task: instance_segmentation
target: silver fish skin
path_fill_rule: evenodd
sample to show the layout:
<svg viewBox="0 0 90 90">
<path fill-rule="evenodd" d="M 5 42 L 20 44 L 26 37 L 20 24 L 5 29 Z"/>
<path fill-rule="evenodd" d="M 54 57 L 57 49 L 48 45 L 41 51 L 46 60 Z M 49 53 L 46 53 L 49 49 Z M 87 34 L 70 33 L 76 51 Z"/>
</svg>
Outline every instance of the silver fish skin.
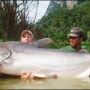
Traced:
<svg viewBox="0 0 90 90">
<path fill-rule="evenodd" d="M 30 72 L 31 72 L 36 75 L 40 74 L 43 75 L 47 75 L 45 76 L 56 74 L 58 76 L 62 76 L 74 77 L 85 78 L 90 76 L 90 55 L 89 53 L 73 52 L 61 51 L 60 49 L 56 49 L 42 48 L 35 47 L 34 43 L 29 44 L 25 44 L 18 42 L 8 42 L 8 45 L 5 41 L 4 43 L 0 44 L 0 63 L 1 67 L 0 69 L 0 73 L 11 75 L 18 76 L 20 76 L 23 71 Z"/>
</svg>

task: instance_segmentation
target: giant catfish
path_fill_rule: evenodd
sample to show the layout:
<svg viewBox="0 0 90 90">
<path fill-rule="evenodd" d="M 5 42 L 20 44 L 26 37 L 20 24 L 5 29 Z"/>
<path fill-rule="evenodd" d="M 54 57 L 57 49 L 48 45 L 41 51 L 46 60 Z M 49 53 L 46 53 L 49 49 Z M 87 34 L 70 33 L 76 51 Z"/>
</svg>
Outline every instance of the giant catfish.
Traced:
<svg viewBox="0 0 90 90">
<path fill-rule="evenodd" d="M 56 75 L 61 77 L 61 76 L 77 77 L 82 78 L 89 77 L 90 75 L 90 54 L 88 53 L 72 52 L 62 51 L 59 49 L 42 48 L 40 48 L 36 45 L 36 41 L 35 43 L 27 44 L 26 44 L 19 42 L 4 42 L 0 44 L 0 73 L 7 74 L 7 75 L 20 76 L 23 71 L 30 72 L 31 72 L 35 75 L 44 75 L 46 76 L 56 74 Z"/>
</svg>

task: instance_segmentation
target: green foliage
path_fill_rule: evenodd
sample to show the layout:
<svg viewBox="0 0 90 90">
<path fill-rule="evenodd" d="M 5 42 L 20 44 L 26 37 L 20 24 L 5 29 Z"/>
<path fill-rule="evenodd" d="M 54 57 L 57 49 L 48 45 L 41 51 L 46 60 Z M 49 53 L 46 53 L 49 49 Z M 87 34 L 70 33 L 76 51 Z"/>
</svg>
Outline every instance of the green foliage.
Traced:
<svg viewBox="0 0 90 90">
<path fill-rule="evenodd" d="M 75 5 L 73 9 L 64 8 L 60 8 L 60 9 L 54 12 L 49 14 L 41 19 L 41 21 L 36 24 L 41 27 L 41 29 L 42 27 L 46 36 L 44 37 L 49 37 L 53 39 L 55 43 L 56 43 L 61 46 L 56 46 L 57 48 L 63 46 L 63 44 L 61 44 L 61 42 L 64 43 L 67 41 L 67 34 L 70 32 L 71 28 L 76 27 L 76 26 L 82 28 L 84 30 L 86 37 L 87 35 L 87 33 L 90 29 L 90 1 L 85 1 L 85 2 L 77 4 L 78 5 Z"/>
<path fill-rule="evenodd" d="M 0 37 L 0 42 L 3 42 L 5 40 L 1 38 Z"/>
<path fill-rule="evenodd" d="M 82 47 L 86 49 L 90 52 L 90 42 L 86 41 L 88 42 L 83 42 L 82 45 Z"/>
<path fill-rule="evenodd" d="M 0 38 L 3 38 L 5 40 L 18 40 L 20 37 L 22 30 L 26 29 L 30 29 L 29 28 L 28 22 L 26 17 L 27 17 L 29 16 L 25 14 L 25 13 L 27 9 L 26 5 L 28 1 L 26 0 L 21 0 L 20 2 L 17 0 L 11 0 L 13 1 L 9 0 L 1 0 L 0 3 Z M 33 2 L 32 0 L 31 2 Z"/>
<path fill-rule="evenodd" d="M 88 31 L 87 34 L 87 39 L 88 37 L 87 41 L 90 41 L 90 31 Z"/>
</svg>

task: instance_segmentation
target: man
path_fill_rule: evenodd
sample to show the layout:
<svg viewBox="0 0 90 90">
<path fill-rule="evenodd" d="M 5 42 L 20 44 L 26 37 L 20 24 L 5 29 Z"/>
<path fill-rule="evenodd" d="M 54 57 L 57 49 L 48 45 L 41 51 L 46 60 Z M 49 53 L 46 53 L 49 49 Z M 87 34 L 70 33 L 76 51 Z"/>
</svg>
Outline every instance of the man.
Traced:
<svg viewBox="0 0 90 90">
<path fill-rule="evenodd" d="M 34 40 L 34 36 L 31 31 L 27 30 L 24 30 L 21 34 L 21 40 L 20 41 L 24 43 L 27 43 L 35 41 Z"/>
<path fill-rule="evenodd" d="M 23 43 L 28 43 L 32 42 L 36 44 L 36 46 L 45 48 L 48 44 L 52 43 L 54 41 L 50 38 L 43 38 L 36 41 L 34 40 L 34 36 L 31 31 L 27 30 L 24 30 L 21 34 L 21 40 L 19 40 Z"/>
<path fill-rule="evenodd" d="M 75 28 L 72 28 L 69 34 L 68 33 L 70 46 L 67 46 L 60 49 L 62 50 L 69 51 L 73 51 L 76 52 L 74 51 L 78 52 L 76 51 L 83 52 L 89 52 L 87 50 L 82 48 L 81 45 L 82 41 L 85 41 L 85 37 L 84 33 L 82 29 L 78 27 L 73 27 Z"/>
</svg>

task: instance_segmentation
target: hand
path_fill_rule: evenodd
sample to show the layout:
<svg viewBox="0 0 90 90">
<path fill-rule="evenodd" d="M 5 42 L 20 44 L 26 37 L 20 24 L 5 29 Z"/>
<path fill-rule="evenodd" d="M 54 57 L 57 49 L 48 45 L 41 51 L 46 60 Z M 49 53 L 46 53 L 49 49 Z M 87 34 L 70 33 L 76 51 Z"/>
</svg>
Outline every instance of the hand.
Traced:
<svg viewBox="0 0 90 90">
<path fill-rule="evenodd" d="M 24 71 L 23 73 L 22 71 L 21 78 L 22 79 L 26 79 L 33 78 L 33 76 L 31 72 L 29 73 L 28 73 Z"/>
</svg>

